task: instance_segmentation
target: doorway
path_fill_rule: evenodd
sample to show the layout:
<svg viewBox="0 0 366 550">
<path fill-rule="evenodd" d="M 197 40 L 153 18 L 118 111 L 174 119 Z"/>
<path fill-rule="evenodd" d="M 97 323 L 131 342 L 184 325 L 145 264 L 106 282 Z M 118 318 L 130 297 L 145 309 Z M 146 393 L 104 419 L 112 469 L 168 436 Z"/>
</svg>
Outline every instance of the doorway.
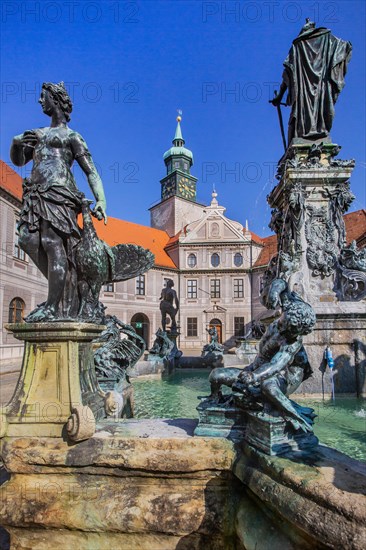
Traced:
<svg viewBox="0 0 366 550">
<path fill-rule="evenodd" d="M 212 319 L 209 324 L 209 328 L 217 327 L 216 328 L 216 329 L 218 337 L 218 342 L 221 343 L 222 343 L 222 323 L 219 319 L 215 318 L 216 319 Z"/>
<path fill-rule="evenodd" d="M 144 313 L 138 313 L 133 315 L 131 319 L 131 324 L 134 329 L 139 336 L 142 337 L 145 342 L 146 348 L 147 350 L 149 347 L 149 341 L 150 323 L 149 319 Z"/>
</svg>

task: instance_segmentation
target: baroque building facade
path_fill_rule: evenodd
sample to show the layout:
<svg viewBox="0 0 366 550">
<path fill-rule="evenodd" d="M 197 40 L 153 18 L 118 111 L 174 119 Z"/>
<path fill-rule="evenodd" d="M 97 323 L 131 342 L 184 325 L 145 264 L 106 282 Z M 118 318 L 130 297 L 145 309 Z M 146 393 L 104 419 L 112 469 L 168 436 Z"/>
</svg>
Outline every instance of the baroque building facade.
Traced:
<svg viewBox="0 0 366 550">
<path fill-rule="evenodd" d="M 151 347 L 155 334 L 161 323 L 159 304 L 160 293 L 168 278 L 172 279 L 180 301 L 178 320 L 180 349 L 187 354 L 194 351 L 198 353 L 209 339 L 207 329 L 215 324 L 221 341 L 228 350 L 234 346 L 237 339 L 248 334 L 253 321 L 259 320 L 266 313 L 259 299 L 263 274 L 269 262 L 277 250 L 276 235 L 260 238 L 238 222 L 225 217 L 225 207 L 219 204 L 217 193 L 213 192 L 209 206 L 197 202 L 197 179 L 191 173 L 193 154 L 185 145 L 178 116 L 176 130 L 172 146 L 163 156 L 167 174 L 161 180 L 161 200 L 150 209 L 151 223 L 149 227 L 110 217 L 107 226 L 96 223 L 98 236 L 112 246 L 118 243 L 134 243 L 150 249 L 155 254 L 155 264 L 149 272 L 135 279 L 104 286 L 101 296 L 109 314 L 117 315 L 121 321 L 131 324 L 145 340 L 147 348 Z M 16 225 L 21 206 L 22 179 L 7 163 L 0 162 L 1 252 L 0 283 L 0 364 L 20 361 L 23 346 L 5 331 L 4 323 L 20 320 L 46 298 L 47 282 L 17 244 Z M 348 241 L 355 239 L 361 247 L 365 244 L 366 212 L 362 210 L 345 215 Z"/>
</svg>

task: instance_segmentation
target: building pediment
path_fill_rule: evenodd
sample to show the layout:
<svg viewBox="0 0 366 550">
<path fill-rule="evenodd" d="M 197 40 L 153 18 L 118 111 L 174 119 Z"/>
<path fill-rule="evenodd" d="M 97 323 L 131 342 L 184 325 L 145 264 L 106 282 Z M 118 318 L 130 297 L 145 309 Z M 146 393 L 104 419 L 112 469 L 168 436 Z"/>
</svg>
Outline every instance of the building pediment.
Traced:
<svg viewBox="0 0 366 550">
<path fill-rule="evenodd" d="M 211 204 L 211 207 L 207 207 L 203 212 L 203 216 L 198 220 L 187 225 L 184 230 L 179 239 L 180 243 L 185 244 L 205 241 L 212 242 L 248 242 L 250 239 L 250 234 L 246 235 L 243 226 L 238 222 L 228 219 L 224 214 L 225 209 L 223 207 L 213 208 Z"/>
</svg>

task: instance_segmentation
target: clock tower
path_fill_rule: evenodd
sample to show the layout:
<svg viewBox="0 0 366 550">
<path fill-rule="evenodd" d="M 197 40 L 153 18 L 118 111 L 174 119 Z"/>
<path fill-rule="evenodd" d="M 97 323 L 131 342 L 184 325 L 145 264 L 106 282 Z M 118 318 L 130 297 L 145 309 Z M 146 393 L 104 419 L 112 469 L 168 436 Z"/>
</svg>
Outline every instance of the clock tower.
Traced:
<svg viewBox="0 0 366 550">
<path fill-rule="evenodd" d="M 161 181 L 161 199 L 163 200 L 175 195 L 191 201 L 196 201 L 196 185 L 197 179 L 190 174 L 190 169 L 193 164 L 193 155 L 191 151 L 184 146 L 185 142 L 182 135 L 180 123 L 181 121 L 181 116 L 177 116 L 177 125 L 172 147 L 164 154 L 163 158 L 166 166 L 167 172 L 166 176 Z"/>
<path fill-rule="evenodd" d="M 185 141 L 183 138 L 181 128 L 181 116 L 178 116 L 176 129 L 172 147 L 166 151 L 163 157 L 166 168 L 166 175 L 160 180 L 161 186 L 161 201 L 150 209 L 151 215 L 151 227 L 165 230 L 171 237 L 179 231 L 187 224 L 199 218 L 202 212 L 203 205 L 196 202 L 196 190 L 197 178 L 191 175 L 190 170 L 193 164 L 193 155 L 191 151 L 185 147 Z"/>
</svg>

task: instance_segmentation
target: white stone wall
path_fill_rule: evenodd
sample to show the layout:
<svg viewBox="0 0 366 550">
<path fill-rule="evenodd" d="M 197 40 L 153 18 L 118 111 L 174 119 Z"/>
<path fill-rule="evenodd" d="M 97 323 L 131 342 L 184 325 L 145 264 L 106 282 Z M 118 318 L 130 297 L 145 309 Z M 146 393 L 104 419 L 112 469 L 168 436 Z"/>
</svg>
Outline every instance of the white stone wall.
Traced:
<svg viewBox="0 0 366 550">
<path fill-rule="evenodd" d="M 184 199 L 179 197 L 173 196 L 158 204 L 150 208 L 151 218 L 151 227 L 158 229 L 165 230 L 170 237 L 174 236 L 188 224 L 200 218 L 203 212 L 204 206 Z"/>
<path fill-rule="evenodd" d="M 161 290 L 167 278 L 173 279 L 180 301 L 180 309 L 177 319 L 181 333 L 178 344 L 183 351 L 193 349 L 200 350 L 208 340 L 206 329 L 213 318 L 221 319 L 222 327 L 222 341 L 230 346 L 234 343 L 234 317 L 244 317 L 245 323 L 248 327 L 252 317 L 250 260 L 259 253 L 260 248 L 252 244 L 248 235 L 243 233 L 241 224 L 222 218 L 224 209 L 219 210 L 219 215 L 216 220 L 209 218 L 218 214 L 206 208 L 175 197 L 161 204 L 171 203 L 177 210 L 176 218 L 187 223 L 191 218 L 194 227 L 198 227 L 199 219 L 203 220 L 196 233 L 188 227 L 188 231 L 180 235 L 180 241 L 175 244 L 170 253 L 179 266 L 177 270 L 164 269 L 157 266 L 145 274 L 146 292 L 144 296 L 136 295 L 136 279 L 115 283 L 113 293 L 101 292 L 101 300 L 107 307 L 107 313 L 117 315 L 123 322 L 130 323 L 134 314 L 143 313 L 147 318 L 150 348 L 154 340 L 156 331 L 161 325 L 161 316 L 159 307 Z M 29 259 L 25 261 L 17 260 L 13 257 L 16 216 L 20 208 L 20 203 L 9 200 L 3 195 L 0 202 L 1 259 L 0 296 L 1 301 L 0 316 L 1 326 L 8 321 L 8 310 L 10 301 L 15 297 L 21 297 L 26 305 L 24 314 L 28 313 L 38 304 L 45 300 L 47 291 L 47 282 Z M 6 362 L 21 356 L 23 346 L 3 329 L 0 333 L 0 358 Z M 187 317 L 198 317 L 198 337 L 187 338 Z M 217 299 L 210 299 L 210 281 L 213 277 L 219 279 L 221 284 L 221 297 Z M 233 280 L 241 277 L 244 281 L 244 298 L 233 298 Z M 197 279 L 197 299 L 187 299 L 187 282 L 188 278 Z M 197 267 L 190 269 L 187 264 L 187 257 L 192 251 L 197 257 Z M 210 262 L 213 251 L 220 255 L 220 268 L 213 268 Z M 243 265 L 238 269 L 234 264 L 234 254 L 239 251 L 243 256 Z M 185 208 L 194 208 L 189 211 L 189 218 Z M 217 222 L 219 230 L 212 225 Z M 205 216 L 209 217 L 206 224 L 204 220 Z"/>
<path fill-rule="evenodd" d="M 16 222 L 21 204 L 9 197 L 4 193 L 0 194 L 0 241 L 1 245 L 0 254 L 0 321 L 2 329 L 0 333 L 0 363 L 20 359 L 22 355 L 23 345 L 3 328 L 9 319 L 9 306 L 14 297 L 21 298 L 25 304 L 24 315 L 28 314 L 36 305 L 46 299 L 47 287 L 47 282 L 27 255 L 24 261 L 14 257 L 14 249 Z"/>
</svg>

